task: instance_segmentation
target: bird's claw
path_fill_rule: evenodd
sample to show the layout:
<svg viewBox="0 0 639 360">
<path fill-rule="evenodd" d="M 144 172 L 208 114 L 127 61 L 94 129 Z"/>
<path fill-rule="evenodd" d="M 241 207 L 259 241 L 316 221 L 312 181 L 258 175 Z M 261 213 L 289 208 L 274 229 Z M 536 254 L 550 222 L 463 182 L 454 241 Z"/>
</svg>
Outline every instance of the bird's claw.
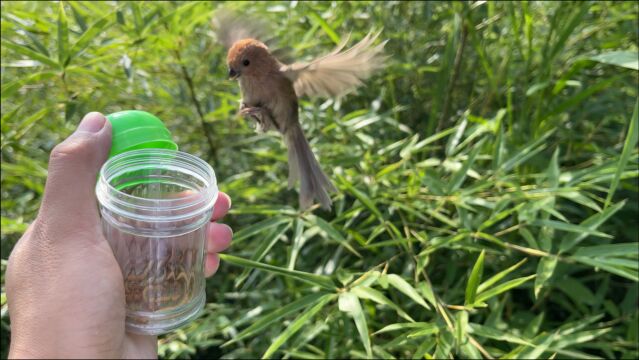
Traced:
<svg viewBox="0 0 639 360">
<path fill-rule="evenodd" d="M 240 115 L 253 118 L 260 126 L 260 128 L 263 128 L 264 124 L 263 123 L 263 115 L 262 111 L 263 110 L 258 107 L 245 107 L 240 110 Z"/>
</svg>

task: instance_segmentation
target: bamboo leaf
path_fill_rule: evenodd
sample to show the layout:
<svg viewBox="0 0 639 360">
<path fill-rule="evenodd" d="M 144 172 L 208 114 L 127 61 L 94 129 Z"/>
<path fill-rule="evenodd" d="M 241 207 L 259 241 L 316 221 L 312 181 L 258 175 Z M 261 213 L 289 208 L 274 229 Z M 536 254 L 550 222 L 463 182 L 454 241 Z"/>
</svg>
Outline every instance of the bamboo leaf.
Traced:
<svg viewBox="0 0 639 360">
<path fill-rule="evenodd" d="M 259 262 L 271 249 L 283 234 L 290 228 L 290 224 L 286 224 L 286 225 L 272 232 L 268 239 L 260 242 L 258 249 L 256 250 L 251 258 L 252 261 Z M 250 269 L 247 268 L 243 270 L 242 274 L 236 279 L 235 284 L 235 288 L 239 287 L 246 279 L 250 273 Z"/>
<path fill-rule="evenodd" d="M 45 55 L 38 52 L 32 50 L 25 46 L 16 44 L 7 40 L 3 39 L 1 42 L 3 47 L 13 50 L 18 53 L 22 55 L 26 56 L 31 59 L 50 66 L 54 68 L 59 68 L 60 65 L 54 60 Z"/>
<path fill-rule="evenodd" d="M 409 321 L 414 322 L 415 320 L 413 319 L 398 306 L 380 292 L 374 289 L 367 286 L 360 285 L 360 286 L 353 287 L 350 291 L 358 297 L 358 298 L 371 300 L 379 304 L 386 305 L 390 307 L 396 311 L 398 315 L 404 318 Z"/>
<path fill-rule="evenodd" d="M 291 221 L 288 217 L 272 217 L 252 225 L 246 227 L 237 232 L 233 237 L 234 245 L 254 235 L 262 232 L 273 227 L 275 227 L 283 223 Z"/>
<path fill-rule="evenodd" d="M 536 275 L 530 275 L 530 276 L 514 279 L 497 286 L 496 286 L 477 295 L 476 304 L 484 302 L 489 299 L 493 297 L 509 290 L 513 288 L 517 287 L 530 280 L 536 277 Z"/>
<path fill-rule="evenodd" d="M 68 52 L 69 49 L 68 22 L 66 14 L 64 7 L 64 2 L 60 0 L 59 4 L 58 21 L 58 62 L 62 67 L 66 67 L 69 53 Z"/>
<path fill-rule="evenodd" d="M 485 250 L 482 250 L 476 261 L 469 278 L 466 289 L 465 304 L 471 306 L 475 303 L 476 296 L 478 287 L 482 278 L 483 272 L 484 262 Z"/>
<path fill-rule="evenodd" d="M 541 259 L 538 265 L 537 270 L 537 275 L 535 280 L 534 293 L 536 298 L 538 298 L 540 290 L 545 284 L 552 276 L 557 263 L 558 258 L 553 256 L 554 257 L 545 257 Z"/>
<path fill-rule="evenodd" d="M 538 226 L 546 226 L 554 229 L 563 231 L 590 235 L 607 238 L 612 238 L 612 236 L 595 230 L 584 226 L 567 223 L 551 220 L 535 220 L 530 224 Z"/>
<path fill-rule="evenodd" d="M 257 334 L 262 330 L 272 325 L 279 324 L 279 320 L 287 316 L 304 308 L 306 308 L 319 301 L 322 297 L 327 295 L 324 293 L 317 293 L 306 296 L 277 309 L 274 311 L 256 320 L 248 327 L 239 333 L 230 340 L 221 346 L 225 347 L 253 335 Z"/>
<path fill-rule="evenodd" d="M 328 294 L 321 297 L 314 306 L 312 306 L 309 310 L 305 311 L 290 324 L 272 343 L 262 356 L 262 359 L 270 358 L 286 341 L 296 333 L 313 318 L 313 316 L 321 310 L 329 302 L 335 298 L 335 294 Z"/>
<path fill-rule="evenodd" d="M 331 290 L 336 290 L 335 286 L 332 280 L 325 276 L 308 273 L 294 270 L 291 270 L 253 261 L 246 259 L 226 254 L 219 254 L 220 259 L 239 266 L 258 269 L 267 271 L 289 277 Z"/>
<path fill-rule="evenodd" d="M 112 13 L 105 16 L 90 26 L 82 35 L 71 48 L 69 51 L 69 63 L 92 42 L 95 38 L 101 34 L 113 24 L 110 20 L 113 15 Z"/>
<path fill-rule="evenodd" d="M 431 309 L 428 305 L 415 289 L 415 288 L 411 286 L 408 282 L 398 275 L 394 274 L 388 274 L 387 277 L 389 284 L 398 290 L 406 295 L 419 304 L 427 309 Z"/>
<path fill-rule="evenodd" d="M 368 329 L 365 317 L 358 298 L 356 295 L 350 292 L 344 292 L 339 295 L 339 307 L 340 311 L 348 313 L 349 315 L 353 317 L 357 329 L 367 354 L 367 358 L 372 358 L 372 352 L 370 338 L 368 333 Z"/>
<path fill-rule="evenodd" d="M 591 231 L 594 231 L 602 224 L 618 211 L 625 206 L 625 200 L 616 204 L 606 208 L 603 212 L 595 214 L 586 219 L 579 224 L 579 227 L 588 229 L 588 232 L 575 232 L 562 239 L 559 251 L 560 254 L 564 252 L 568 251 L 588 236 Z"/>
<path fill-rule="evenodd" d="M 622 173 L 625 169 L 632 152 L 636 150 L 637 141 L 639 137 L 638 119 L 639 115 L 639 98 L 635 103 L 634 111 L 630 121 L 625 141 L 623 150 L 618 162 L 616 171 L 605 201 L 604 208 L 608 207 L 619 184 Z"/>
<path fill-rule="evenodd" d="M 397 323 L 388 325 L 373 334 L 378 334 L 388 332 L 400 330 L 411 329 L 421 329 L 425 328 L 436 327 L 434 324 L 426 322 L 412 322 L 408 323 Z"/>
<path fill-rule="evenodd" d="M 528 260 L 525 258 L 520 261 L 514 265 L 498 273 L 479 285 L 477 292 L 480 293 L 484 292 L 485 290 L 489 288 L 496 283 L 515 270 L 525 263 Z"/>
</svg>

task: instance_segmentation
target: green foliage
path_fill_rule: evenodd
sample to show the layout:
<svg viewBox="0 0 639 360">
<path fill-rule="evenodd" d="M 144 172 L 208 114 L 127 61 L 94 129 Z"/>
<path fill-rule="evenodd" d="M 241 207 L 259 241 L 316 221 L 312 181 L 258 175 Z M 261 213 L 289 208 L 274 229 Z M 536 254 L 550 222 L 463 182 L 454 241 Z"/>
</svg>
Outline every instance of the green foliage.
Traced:
<svg viewBox="0 0 639 360">
<path fill-rule="evenodd" d="M 200 319 L 159 340 L 160 357 L 410 358 L 491 357 L 524 358 L 638 358 L 637 299 L 639 290 L 637 104 L 637 6 L 632 2 L 264 2 L 219 4 L 204 2 L 2 2 L 2 120 L 1 125 L 2 285 L 9 251 L 35 216 L 42 196 L 49 150 L 73 131 L 84 114 L 92 110 L 107 113 L 134 108 L 148 111 L 165 120 L 181 149 L 207 160 L 216 169 L 221 189 L 231 195 L 234 205 L 226 220 L 236 230 L 234 242 L 216 276 L 207 281 L 207 305 Z M 381 29 L 389 59 L 386 69 L 344 99 L 301 99 L 300 120 L 321 163 L 338 188 L 332 211 L 298 211 L 296 191 L 287 189 L 286 151 L 278 134 L 255 134 L 249 121 L 238 117 L 238 84 L 226 80 L 225 50 L 216 43 L 208 23 L 220 5 L 263 16 L 274 25 L 274 35 L 303 60 L 328 52 L 348 32 L 358 41 L 371 29 Z M 2 357 L 6 357 L 10 323 L 2 290 Z"/>
</svg>

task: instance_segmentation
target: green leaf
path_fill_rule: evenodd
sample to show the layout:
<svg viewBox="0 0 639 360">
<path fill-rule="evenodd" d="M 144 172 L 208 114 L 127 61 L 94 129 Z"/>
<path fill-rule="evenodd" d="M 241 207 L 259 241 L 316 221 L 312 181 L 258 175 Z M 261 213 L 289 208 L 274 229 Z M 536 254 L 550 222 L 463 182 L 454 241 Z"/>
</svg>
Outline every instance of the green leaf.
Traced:
<svg viewBox="0 0 639 360">
<path fill-rule="evenodd" d="M 435 359 L 447 359 L 451 358 L 450 354 L 455 339 L 453 335 L 448 331 L 443 331 L 439 333 L 437 347 L 434 356 Z"/>
<path fill-rule="evenodd" d="M 71 48 L 69 51 L 69 62 L 73 61 L 74 58 L 82 51 L 98 36 L 105 31 L 108 27 L 112 25 L 112 21 L 109 20 L 113 16 L 112 12 L 94 23 L 87 29 Z"/>
<path fill-rule="evenodd" d="M 542 151 L 547 145 L 547 141 L 548 137 L 553 134 L 555 130 L 554 129 L 547 132 L 537 139 L 530 142 L 519 150 L 512 156 L 508 160 L 504 161 L 500 169 L 502 172 L 507 172 L 516 167 L 520 165 L 529 159 L 533 156 Z"/>
<path fill-rule="evenodd" d="M 606 64 L 609 64 L 635 70 L 639 70 L 639 53 L 636 51 L 610 51 L 593 56 L 588 58 L 590 60 Z"/>
<path fill-rule="evenodd" d="M 327 236 L 328 238 L 337 242 L 348 250 L 355 255 L 361 258 L 361 254 L 354 249 L 338 230 L 337 230 L 330 224 L 323 219 L 317 216 L 310 216 L 307 218 L 311 221 L 308 222 L 313 225 L 317 225 Z"/>
<path fill-rule="evenodd" d="M 394 303 L 380 292 L 374 289 L 367 286 L 363 286 L 359 286 L 353 287 L 350 291 L 358 297 L 364 299 L 368 299 L 380 304 L 389 306 L 396 311 L 398 315 L 412 322 L 415 321 L 396 304 Z"/>
<path fill-rule="evenodd" d="M 426 336 L 438 333 L 440 329 L 440 327 L 435 324 L 429 324 L 417 330 L 409 332 L 406 336 L 409 339 L 419 337 Z"/>
<path fill-rule="evenodd" d="M 623 259 L 610 259 L 592 258 L 577 256 L 570 257 L 583 264 L 598 268 L 631 280 L 639 283 L 639 273 L 631 268 L 627 267 L 625 262 L 621 261 Z M 635 260 L 632 261 L 636 264 Z"/>
<path fill-rule="evenodd" d="M 480 293 L 484 292 L 485 290 L 489 288 L 493 285 L 498 282 L 513 271 L 515 270 L 525 263 L 528 260 L 525 258 L 520 261 L 514 265 L 498 273 L 479 285 L 477 292 Z"/>
<path fill-rule="evenodd" d="M 388 332 L 400 330 L 411 329 L 420 329 L 428 327 L 435 326 L 434 324 L 426 322 L 413 322 L 409 323 L 397 323 L 388 325 L 373 334 L 378 334 Z"/>
<path fill-rule="evenodd" d="M 283 234 L 290 228 L 290 224 L 283 225 L 283 227 L 272 232 L 268 239 L 261 241 L 259 247 L 254 253 L 250 260 L 254 261 L 259 262 L 271 249 Z M 250 269 L 245 269 L 238 277 L 235 282 L 235 288 L 239 287 L 246 279 L 250 273 Z"/>
<path fill-rule="evenodd" d="M 513 335 L 504 332 L 495 328 L 473 323 L 469 323 L 470 333 L 474 334 L 480 337 L 513 343 L 523 345 L 533 346 L 530 342 Z"/>
<path fill-rule="evenodd" d="M 423 298 L 419 294 L 412 285 L 411 286 L 408 282 L 398 275 L 394 274 L 387 274 L 388 283 L 392 286 L 409 297 L 417 303 L 426 308 L 430 310 L 430 308 Z"/>
<path fill-rule="evenodd" d="M 455 331 L 457 346 L 461 346 L 465 344 L 467 339 L 466 332 L 466 328 L 468 324 L 468 312 L 462 310 L 457 313 L 455 324 Z"/>
<path fill-rule="evenodd" d="M 554 256 L 552 257 L 545 257 L 541 259 L 538 265 L 537 270 L 537 275 L 535 280 L 534 291 L 535 297 L 538 298 L 540 290 L 545 284 L 552 276 L 557 263 L 558 258 Z"/>
<path fill-rule="evenodd" d="M 65 68 L 67 64 L 69 44 L 68 31 L 68 22 L 66 14 L 64 7 L 64 2 L 60 0 L 59 4 L 58 21 L 58 61 L 61 66 Z"/>
<path fill-rule="evenodd" d="M 320 300 L 323 296 L 327 295 L 324 293 L 317 293 L 306 296 L 277 309 L 274 311 L 266 315 L 261 317 L 255 321 L 248 327 L 236 335 L 229 341 L 223 344 L 222 348 L 251 336 L 257 334 L 262 330 L 269 326 L 279 324 L 279 320 L 293 313 L 310 306 Z"/>
<path fill-rule="evenodd" d="M 420 291 L 424 297 L 432 306 L 436 308 L 437 306 L 436 300 L 431 284 L 426 281 L 420 283 L 418 287 Z"/>
<path fill-rule="evenodd" d="M 368 333 L 368 329 L 365 317 L 358 298 L 356 295 L 350 292 L 344 292 L 339 295 L 339 300 L 338 302 L 340 311 L 348 313 L 353 318 L 360 336 L 360 338 L 365 348 L 368 358 L 372 358 L 372 352 L 370 338 Z"/>
<path fill-rule="evenodd" d="M 17 234 L 23 234 L 26 230 L 28 228 L 29 224 L 23 222 L 23 218 L 13 219 L 2 216 L 0 219 L 1 222 L 0 231 L 2 235 Z"/>
<path fill-rule="evenodd" d="M 326 304 L 334 299 L 336 295 L 334 294 L 328 294 L 321 297 L 313 307 L 306 311 L 305 311 L 290 324 L 272 343 L 262 356 L 262 359 L 270 358 L 285 342 L 311 320 L 314 315 L 320 311 Z"/>
<path fill-rule="evenodd" d="M 475 303 L 476 296 L 478 287 L 482 278 L 484 262 L 485 250 L 482 250 L 476 261 L 472 270 L 466 287 L 465 304 L 471 306 Z"/>
<path fill-rule="evenodd" d="M 639 137 L 638 119 L 639 115 L 639 98 L 635 103 L 634 111 L 630 121 L 625 141 L 623 150 L 618 162 L 616 171 L 605 201 L 604 208 L 608 207 L 619 184 L 622 173 L 625 169 L 631 154 L 636 150 L 637 141 Z M 634 61 L 637 61 L 636 57 Z"/>
<path fill-rule="evenodd" d="M 336 288 L 332 280 L 328 277 L 294 270 L 290 270 L 262 263 L 257 262 L 242 258 L 226 254 L 219 254 L 220 259 L 239 266 L 258 269 L 267 271 L 303 281 L 326 289 L 335 290 Z"/>
<path fill-rule="evenodd" d="M 484 302 L 489 299 L 493 297 L 509 290 L 513 288 L 517 287 L 526 282 L 536 277 L 536 275 L 529 275 L 531 276 L 523 277 L 519 278 L 508 281 L 502 284 L 488 290 L 477 295 L 476 304 Z"/>
<path fill-rule="evenodd" d="M 483 142 L 483 140 L 476 144 L 470 153 L 466 162 L 462 166 L 454 175 L 451 180 L 451 183 L 449 189 L 449 194 L 454 192 L 460 188 L 464 181 L 466 177 L 468 172 L 473 164 L 477 155 L 481 149 Z"/>
<path fill-rule="evenodd" d="M 300 219 L 295 219 L 295 231 L 292 240 L 292 245 L 290 257 L 288 267 L 289 270 L 294 270 L 295 264 L 300 251 L 304 241 L 305 240 L 303 235 L 304 225 L 303 221 Z"/>
<path fill-rule="evenodd" d="M 339 44 L 340 42 L 340 38 L 337 34 L 331 27 L 321 16 L 314 12 L 311 11 L 307 13 L 307 15 L 312 21 L 314 23 L 318 24 L 331 39 L 335 44 Z"/>
<path fill-rule="evenodd" d="M 247 239 L 254 235 L 262 232 L 273 227 L 275 227 L 283 223 L 291 221 L 291 219 L 284 217 L 272 217 L 252 225 L 245 227 L 239 231 L 233 236 L 233 241 L 235 245 L 242 241 Z"/>
<path fill-rule="evenodd" d="M 530 224 L 537 226 L 546 226 L 554 229 L 563 231 L 596 236 L 606 238 L 612 238 L 612 236 L 581 225 L 578 225 L 567 223 L 551 220 L 543 220 L 535 220 Z"/>
<path fill-rule="evenodd" d="M 588 231 L 594 231 L 602 224 L 606 221 L 619 210 L 625 206 L 625 201 L 621 201 L 621 202 L 606 208 L 600 213 L 594 214 L 580 223 L 579 227 L 588 229 Z M 559 252 L 560 254 L 571 249 L 588 236 L 588 232 L 575 232 L 574 234 L 570 234 L 561 241 Z"/>
<path fill-rule="evenodd" d="M 32 50 L 25 46 L 16 44 L 7 40 L 3 39 L 1 41 L 3 47 L 10 49 L 33 60 L 39 61 L 40 63 L 48 65 L 54 68 L 59 68 L 59 64 L 54 60 L 45 55 L 38 52 Z"/>
<path fill-rule="evenodd" d="M 603 245 L 586 247 L 582 247 L 578 248 L 573 256 L 592 257 L 626 256 L 635 257 L 639 257 L 639 243 L 634 242 L 632 243 L 623 243 Z"/>
<path fill-rule="evenodd" d="M 37 81 L 43 81 L 55 77 L 58 73 L 48 72 L 42 72 L 23 77 L 16 80 L 8 83 L 2 86 L 1 91 L 1 95 L 2 99 L 8 98 L 15 94 L 21 87 L 29 83 Z"/>
</svg>

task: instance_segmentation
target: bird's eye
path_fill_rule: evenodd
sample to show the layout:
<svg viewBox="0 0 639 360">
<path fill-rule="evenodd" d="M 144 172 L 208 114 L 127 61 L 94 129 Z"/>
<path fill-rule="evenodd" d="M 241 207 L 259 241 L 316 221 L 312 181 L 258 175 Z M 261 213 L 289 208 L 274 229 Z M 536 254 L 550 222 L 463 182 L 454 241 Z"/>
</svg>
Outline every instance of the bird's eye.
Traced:
<svg viewBox="0 0 639 360">
<path fill-rule="evenodd" d="M 250 61 L 247 59 L 245 60 L 243 60 L 243 64 L 244 66 L 248 66 L 250 65 Z"/>
</svg>

